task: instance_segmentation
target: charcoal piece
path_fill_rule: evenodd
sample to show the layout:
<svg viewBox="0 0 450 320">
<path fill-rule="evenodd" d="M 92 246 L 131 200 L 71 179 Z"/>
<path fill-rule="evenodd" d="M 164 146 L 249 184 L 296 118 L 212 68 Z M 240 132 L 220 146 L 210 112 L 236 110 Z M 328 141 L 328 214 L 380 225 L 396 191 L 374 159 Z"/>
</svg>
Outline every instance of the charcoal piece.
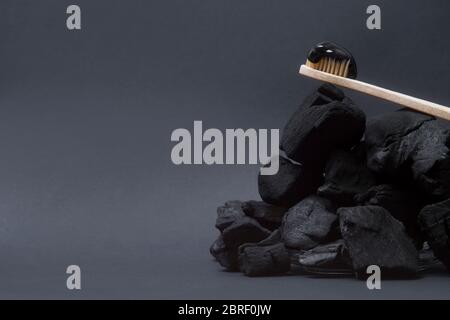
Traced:
<svg viewBox="0 0 450 320">
<path fill-rule="evenodd" d="M 344 206 L 352 205 L 354 202 L 354 195 L 367 191 L 371 187 L 376 184 L 376 179 L 373 173 L 367 168 L 366 163 L 365 153 L 361 155 L 354 152 L 339 150 L 332 155 L 325 168 L 324 180 L 325 180 L 324 184 L 318 188 L 318 195 L 329 199 Z"/>
<path fill-rule="evenodd" d="M 447 268 L 450 272 L 450 198 L 444 201 L 424 207 L 419 214 L 419 218 L 418 220 L 422 230 L 427 240 L 435 255 Z"/>
<path fill-rule="evenodd" d="M 210 249 L 210 253 L 216 260 L 220 265 L 230 271 L 237 271 L 239 266 L 238 261 L 238 254 L 236 248 L 231 249 L 226 247 L 222 236 L 219 236 L 217 240 L 211 245 Z"/>
<path fill-rule="evenodd" d="M 248 201 L 243 204 L 243 210 L 247 216 L 253 217 L 255 219 L 263 226 L 271 230 L 277 229 L 281 225 L 282 219 L 284 215 L 288 208 L 284 207 L 275 206 L 261 201 Z"/>
<path fill-rule="evenodd" d="M 240 270 L 249 276 L 259 276 L 279 274 L 289 271 L 291 259 L 287 250 L 282 242 L 280 230 L 278 229 L 272 232 L 268 237 L 256 243 L 245 243 L 239 246 L 238 252 L 239 254 Z"/>
<path fill-rule="evenodd" d="M 256 243 L 266 238 L 272 233 L 267 229 L 260 225 L 255 219 L 248 217 L 244 217 L 239 219 L 234 222 L 229 226 L 223 230 L 222 234 L 224 243 L 227 248 L 237 248 L 241 245 L 245 243 Z"/>
<path fill-rule="evenodd" d="M 410 137 L 417 141 L 417 148 L 413 156 L 412 171 L 414 179 L 419 188 L 436 201 L 447 199 L 450 194 L 450 130 L 446 130 L 436 121 L 432 121 L 424 124 L 417 132 L 416 138 Z"/>
<path fill-rule="evenodd" d="M 330 103 L 334 101 L 342 101 L 347 99 L 344 94 L 342 90 L 335 86 L 331 84 L 325 83 L 318 88 L 303 100 L 294 114 L 290 119 L 287 126 L 291 126 L 295 125 L 295 120 L 299 117 L 302 110 L 315 106 L 320 105 L 324 105 Z"/>
<path fill-rule="evenodd" d="M 240 245 L 247 244 L 257 243 L 269 237 L 271 233 L 269 230 L 263 227 L 253 218 L 241 215 L 234 217 L 234 221 L 224 229 L 218 239 L 214 242 L 210 248 L 211 255 L 225 268 L 230 271 L 237 271 L 239 266 L 238 261 L 238 250 Z M 231 207 L 237 208 L 240 203 L 242 206 L 242 202 L 238 201 L 228 201 L 224 207 L 224 213 Z"/>
<path fill-rule="evenodd" d="M 399 111 L 380 116 L 367 122 L 366 141 L 368 153 L 367 162 L 369 168 L 377 173 L 388 176 L 398 183 L 406 184 L 410 181 L 414 183 L 433 200 L 445 200 L 450 193 L 450 131 L 442 127 L 442 125 L 432 117 L 416 112 L 403 109 Z"/>
<path fill-rule="evenodd" d="M 216 228 L 222 232 L 226 228 L 231 225 L 235 221 L 244 217 L 245 215 L 243 208 L 244 203 L 240 201 L 234 200 L 232 201 L 228 201 L 223 205 L 218 207 L 217 210 Z"/>
<path fill-rule="evenodd" d="M 290 207 L 308 195 L 313 193 L 316 191 L 322 180 L 322 169 L 314 166 L 301 165 L 281 155 L 279 157 L 279 171 L 274 175 L 258 175 L 258 187 L 261 198 L 266 202 L 275 205 L 285 207 Z"/>
<path fill-rule="evenodd" d="M 367 157 L 368 167 L 374 171 L 391 175 L 396 175 L 400 170 L 404 168 L 415 149 L 415 141 L 407 138 L 412 135 L 425 123 L 433 120 L 433 117 L 420 113 L 404 109 L 403 109 L 368 119 L 365 137 L 367 149 Z"/>
<path fill-rule="evenodd" d="M 344 240 L 340 239 L 333 242 L 318 246 L 312 249 L 303 252 L 299 254 L 299 264 L 305 267 L 309 267 L 336 268 L 346 268 L 351 267 L 351 261 L 346 246 L 345 248 Z"/>
<path fill-rule="evenodd" d="M 317 90 L 317 94 L 322 95 L 323 99 L 324 99 L 324 103 L 318 103 L 318 101 L 313 105 L 324 104 L 325 104 L 335 100 L 342 101 L 346 98 L 344 92 L 340 89 L 337 87 L 333 85 L 328 83 L 323 83 Z"/>
<path fill-rule="evenodd" d="M 379 206 L 360 206 L 356 207 L 339 208 L 338 213 L 341 232 L 350 256 L 354 270 L 360 274 L 365 274 L 366 268 L 371 265 L 375 265 L 379 266 L 385 275 L 396 276 L 412 276 L 418 271 L 418 252 L 413 243 L 404 230 L 403 224 L 391 216 L 387 210 Z"/>
<path fill-rule="evenodd" d="M 256 245 L 261 247 L 264 246 L 270 246 L 275 244 L 282 243 L 282 241 L 281 234 L 279 229 L 273 231 L 272 232 L 269 236 L 262 240 L 256 243 L 245 243 L 239 246 L 239 253 L 248 246 L 254 246 Z"/>
<path fill-rule="evenodd" d="M 282 241 L 281 233 L 279 229 L 275 230 L 267 237 L 259 242 L 258 243 L 259 246 L 263 246 L 272 245 L 277 243 L 281 243 Z"/>
<path fill-rule="evenodd" d="M 288 157 L 300 163 L 318 166 L 323 166 L 327 160 L 331 152 L 337 149 L 348 149 L 357 144 L 360 140 L 364 133 L 365 127 L 365 114 L 348 98 L 344 98 L 342 101 L 336 100 L 323 104 L 318 104 L 308 107 L 304 106 L 313 103 L 317 103 L 317 100 L 309 97 L 299 109 L 294 114 L 288 122 L 283 131 L 281 139 L 281 149 L 285 151 Z M 322 94 L 331 90 L 322 88 L 317 92 Z"/>
<path fill-rule="evenodd" d="M 285 245 L 290 248 L 305 250 L 313 248 L 322 243 L 333 240 L 336 236 L 333 231 L 336 229 L 334 227 L 337 223 L 337 216 L 333 213 L 334 209 L 332 204 L 329 200 L 315 196 L 311 196 L 306 198 L 291 208 L 284 216 L 281 229 L 282 238 Z"/>
<path fill-rule="evenodd" d="M 241 250 L 239 256 L 239 268 L 246 276 L 264 276 L 282 274 L 288 272 L 290 269 L 290 257 L 285 247 L 282 243 L 279 243 L 267 246 L 260 246 L 256 245 L 252 246 L 246 246 Z"/>
<path fill-rule="evenodd" d="M 422 247 L 423 241 L 423 237 L 421 232 L 417 223 L 417 217 L 425 201 L 422 196 L 413 190 L 388 184 L 376 185 L 365 192 L 355 196 L 355 202 L 361 205 L 374 205 L 383 207 L 396 219 L 402 222 L 408 235 L 411 237 L 418 248 Z"/>
</svg>

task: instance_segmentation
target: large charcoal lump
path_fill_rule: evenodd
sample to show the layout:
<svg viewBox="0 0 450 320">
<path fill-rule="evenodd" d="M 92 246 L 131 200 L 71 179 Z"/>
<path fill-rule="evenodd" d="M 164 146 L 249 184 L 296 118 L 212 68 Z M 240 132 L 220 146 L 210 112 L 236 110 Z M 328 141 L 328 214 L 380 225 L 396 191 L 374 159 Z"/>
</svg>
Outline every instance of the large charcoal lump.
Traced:
<svg viewBox="0 0 450 320">
<path fill-rule="evenodd" d="M 380 206 L 386 209 L 393 217 L 402 222 L 408 235 L 412 238 L 418 247 L 421 247 L 423 241 L 421 233 L 417 223 L 417 218 L 420 211 L 424 204 L 424 200 L 422 196 L 413 190 L 408 188 L 387 184 L 381 184 L 371 188 L 365 192 L 355 196 L 355 201 L 360 205 L 373 205 Z"/>
<path fill-rule="evenodd" d="M 210 248 L 210 253 L 222 266 L 231 271 L 238 271 L 238 250 L 239 246 L 245 243 L 256 243 L 268 237 L 272 232 L 263 226 L 255 219 L 246 215 L 244 208 L 247 210 L 249 209 L 247 202 L 236 201 L 228 201 L 223 205 L 217 208 L 217 214 L 216 227 L 222 232 L 218 239 L 214 242 Z M 277 208 L 265 207 L 267 215 L 271 210 L 280 210 Z M 250 202 L 252 206 L 260 208 L 262 204 L 254 202 Z M 254 209 L 252 214 L 256 214 Z M 259 214 L 261 219 L 261 212 Z"/>
<path fill-rule="evenodd" d="M 307 250 L 313 248 L 322 243 L 333 240 L 336 236 L 335 231 L 335 227 L 337 223 L 337 217 L 334 212 L 334 208 L 332 204 L 329 200 L 315 196 L 310 196 L 301 201 L 290 209 L 285 215 L 282 223 L 281 232 L 283 241 L 287 247 L 303 250 Z"/>
<path fill-rule="evenodd" d="M 248 201 L 230 200 L 217 208 L 216 228 L 221 232 L 237 220 L 246 216 L 251 217 L 258 221 L 263 227 L 273 230 L 278 228 L 281 224 L 284 213 L 289 209 L 289 208 L 272 205 L 262 201 L 256 201 L 252 200 Z"/>
<path fill-rule="evenodd" d="M 392 217 L 390 213 L 385 209 L 379 206 L 361 206 L 357 207 L 340 208 L 338 211 L 341 233 L 349 252 L 354 270 L 360 273 L 365 273 L 367 267 L 371 265 L 378 265 L 386 274 L 399 275 L 412 275 L 416 273 L 418 269 L 418 252 L 410 238 L 406 235 L 402 223 Z"/>
<path fill-rule="evenodd" d="M 231 248 L 236 248 L 245 243 L 255 243 L 260 241 L 266 238 L 271 234 L 270 230 L 263 227 L 254 219 L 249 217 L 244 217 L 235 221 L 231 225 L 224 229 L 222 233 L 223 241 L 226 247 Z"/>
<path fill-rule="evenodd" d="M 246 276 L 266 276 L 287 273 L 290 269 L 290 257 L 283 243 L 278 243 L 264 246 L 258 245 L 248 245 L 239 248 L 239 268 Z"/>
<path fill-rule="evenodd" d="M 318 246 L 312 249 L 303 252 L 298 255 L 299 263 L 301 266 L 308 267 L 346 268 L 351 267 L 351 261 L 349 256 L 348 251 L 343 240 L 340 239 L 333 242 Z"/>
<path fill-rule="evenodd" d="M 442 202 L 426 206 L 422 210 L 419 215 L 419 222 L 428 242 L 437 258 L 445 264 L 450 272 L 450 198 Z"/>
<path fill-rule="evenodd" d="M 280 154 L 279 161 L 279 171 L 274 175 L 258 175 L 258 187 L 261 198 L 266 202 L 275 205 L 285 207 L 290 207 L 302 199 L 306 196 L 315 192 L 317 188 L 321 183 L 322 179 L 322 173 L 321 169 L 314 166 L 304 165 L 295 162 Z"/>
<path fill-rule="evenodd" d="M 349 98 L 345 97 L 340 90 L 330 85 L 321 87 L 309 97 L 304 102 L 293 115 L 285 127 L 281 139 L 281 149 L 285 151 L 288 157 L 300 163 L 318 166 L 324 165 L 331 152 L 339 148 L 346 149 L 350 148 L 359 142 L 364 133 L 365 127 L 365 115 Z"/>
<path fill-rule="evenodd" d="M 433 120 L 433 117 L 405 109 L 381 115 L 368 119 L 365 137 L 368 155 L 368 167 L 377 172 L 395 176 L 399 170 L 405 170 L 409 160 L 416 147 L 416 143 L 409 136 L 414 135 L 419 128 L 425 123 Z"/>
<path fill-rule="evenodd" d="M 243 218 L 245 215 L 243 208 L 244 203 L 240 201 L 236 200 L 227 201 L 224 205 L 218 207 L 217 209 L 216 228 L 221 232 L 230 225 L 237 220 Z"/>
<path fill-rule="evenodd" d="M 368 121 L 365 140 L 367 145 L 368 155 L 367 163 L 370 169 L 380 174 L 392 177 L 399 183 L 404 183 L 409 179 L 413 180 L 420 189 L 433 198 L 444 200 L 450 193 L 450 132 L 444 128 L 433 117 L 412 111 L 403 109 L 398 111 L 377 117 Z"/>
<path fill-rule="evenodd" d="M 324 184 L 318 188 L 318 195 L 329 199 L 343 205 L 349 205 L 353 204 L 355 195 L 366 191 L 371 187 L 376 184 L 376 179 L 374 175 L 367 167 L 365 153 L 359 150 L 349 151 L 339 150 L 332 155 L 325 168 L 324 180 Z M 364 146 L 364 145 L 361 146 L 361 150 Z"/>
<path fill-rule="evenodd" d="M 294 121 L 295 118 L 299 118 L 296 115 L 303 109 L 308 108 L 313 106 L 322 105 L 330 103 L 334 101 L 342 101 L 347 98 L 345 97 L 344 92 L 340 89 L 333 85 L 328 83 L 324 83 L 319 87 L 312 93 L 303 100 L 293 117 L 291 117 L 290 121 Z"/>
<path fill-rule="evenodd" d="M 281 225 L 282 219 L 285 213 L 289 209 L 285 207 L 275 206 L 262 201 L 255 201 L 247 201 L 243 203 L 242 208 L 245 214 L 255 219 L 263 226 L 271 230 L 277 229 Z"/>
<path fill-rule="evenodd" d="M 444 200 L 450 195 L 450 130 L 444 130 L 436 120 L 425 124 L 419 131 L 416 140 L 420 142 L 417 148 L 412 166 L 413 176 L 419 187 L 427 194 L 435 199 Z"/>
<path fill-rule="evenodd" d="M 219 236 L 215 242 L 211 245 L 210 249 L 210 253 L 217 261 L 221 266 L 230 271 L 238 271 L 238 256 L 236 248 L 228 248 L 223 241 L 223 237 Z"/>
<path fill-rule="evenodd" d="M 281 240 L 281 235 L 278 229 L 274 231 L 266 238 L 257 243 L 245 243 L 239 246 L 239 268 L 246 276 L 266 276 L 286 273 L 290 270 L 291 260 L 288 252 Z"/>
</svg>

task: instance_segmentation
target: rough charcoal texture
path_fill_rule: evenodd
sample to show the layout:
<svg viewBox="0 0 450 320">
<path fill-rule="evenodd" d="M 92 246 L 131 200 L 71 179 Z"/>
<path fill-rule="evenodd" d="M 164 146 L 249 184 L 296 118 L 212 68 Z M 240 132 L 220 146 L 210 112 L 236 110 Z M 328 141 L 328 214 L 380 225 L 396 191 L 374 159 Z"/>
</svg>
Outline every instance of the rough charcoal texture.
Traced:
<svg viewBox="0 0 450 320">
<path fill-rule="evenodd" d="M 214 242 L 210 248 L 211 255 L 227 270 L 234 271 L 238 271 L 238 250 L 239 246 L 245 243 L 256 243 L 268 237 L 272 232 L 263 226 L 255 219 L 246 215 L 244 208 L 248 210 L 249 207 L 248 202 L 253 207 L 261 208 L 263 205 L 254 201 L 249 202 L 235 201 L 227 201 L 224 205 L 217 207 L 217 214 L 216 227 L 221 233 L 218 239 Z"/>
<path fill-rule="evenodd" d="M 402 223 L 392 217 L 387 210 L 379 206 L 361 206 L 357 207 L 341 208 L 338 211 L 341 232 L 350 256 L 354 270 L 360 274 L 365 273 L 366 268 L 370 265 L 378 265 L 384 273 L 389 275 L 410 276 L 414 275 L 418 270 L 418 252 L 410 238 L 406 235 Z"/>
<path fill-rule="evenodd" d="M 322 180 L 322 171 L 314 166 L 301 165 L 281 155 L 279 156 L 279 171 L 274 175 L 263 175 L 259 174 L 258 179 L 258 187 L 261 198 L 267 203 L 284 207 L 290 207 L 308 195 L 313 193 L 316 191 Z"/>
<path fill-rule="evenodd" d="M 259 246 L 270 246 L 275 244 L 282 243 L 281 234 L 279 230 L 280 229 L 277 229 L 272 232 L 269 236 L 258 242 L 249 243 L 245 243 L 239 246 L 239 252 L 241 252 L 245 247 L 258 245 Z"/>
<path fill-rule="evenodd" d="M 327 163 L 324 176 L 324 184 L 318 188 L 318 195 L 329 199 L 341 205 L 346 206 L 354 204 L 354 199 L 355 195 L 366 191 L 371 187 L 376 184 L 376 179 L 374 175 L 367 167 L 365 153 L 359 150 L 351 151 L 353 152 L 340 150 L 335 152 Z M 360 147 L 363 149 L 364 145 Z"/>
<path fill-rule="evenodd" d="M 437 258 L 446 265 L 447 268 L 450 272 L 450 198 L 442 202 L 426 206 L 421 211 L 419 215 L 419 222 L 429 244 Z"/>
<path fill-rule="evenodd" d="M 419 113 L 403 109 L 398 111 L 380 115 L 369 119 L 367 123 L 365 138 L 367 149 L 368 163 L 368 167 L 376 172 L 388 174 L 394 177 L 400 171 L 408 170 L 408 162 L 415 148 L 415 142 L 408 137 L 414 135 L 419 128 L 425 123 L 433 120 L 433 117 Z"/>
<path fill-rule="evenodd" d="M 287 247 L 302 250 L 307 250 L 313 248 L 322 243 L 334 240 L 335 236 L 334 227 L 337 223 L 337 217 L 332 204 L 329 200 L 315 196 L 311 196 L 306 198 L 294 206 L 285 214 L 281 228 L 281 232 L 283 241 Z"/>
<path fill-rule="evenodd" d="M 280 243 L 282 242 L 281 233 L 279 229 L 278 229 L 276 230 L 275 230 L 266 238 L 257 243 L 260 246 L 266 246 L 275 244 Z M 241 246 L 241 247 L 246 245 L 245 244 Z"/>
<path fill-rule="evenodd" d="M 293 115 L 285 127 L 281 139 L 281 149 L 285 151 L 288 157 L 302 164 L 319 167 L 323 166 L 332 152 L 337 149 L 348 149 L 357 144 L 360 140 L 364 133 L 365 127 L 365 115 L 348 97 L 342 98 L 343 94 L 336 88 L 329 85 L 320 88 L 314 93 L 306 99 Z"/>
<path fill-rule="evenodd" d="M 289 254 L 281 240 L 281 234 L 278 228 L 274 231 L 266 238 L 257 243 L 246 243 L 239 246 L 239 268 L 246 276 L 263 276 L 287 273 L 290 269 L 291 260 Z"/>
<path fill-rule="evenodd" d="M 237 220 L 242 218 L 246 215 L 243 210 L 243 201 L 233 200 L 232 201 L 228 201 L 223 205 L 218 207 L 217 209 L 216 228 L 221 232 L 230 225 Z"/>
<path fill-rule="evenodd" d="M 290 269 L 290 257 L 283 243 L 274 244 L 265 246 L 253 245 L 246 246 L 239 250 L 239 268 L 246 276 L 264 276 L 282 274 L 288 272 Z"/>
<path fill-rule="evenodd" d="M 369 168 L 382 175 L 391 177 L 397 183 L 407 183 L 411 181 L 420 189 L 435 200 L 442 200 L 447 198 L 450 193 L 450 132 L 432 117 L 419 113 L 402 109 L 402 110 L 377 117 L 368 121 L 365 139 L 368 153 L 367 162 Z"/>
<path fill-rule="evenodd" d="M 450 131 L 443 129 L 437 121 L 425 123 L 419 131 L 416 138 L 419 142 L 412 166 L 413 176 L 419 187 L 427 194 L 435 200 L 445 200 L 450 194 Z"/>
<path fill-rule="evenodd" d="M 347 98 L 345 97 L 344 92 L 335 86 L 331 84 L 325 83 L 312 93 L 303 100 L 299 107 L 289 121 L 295 121 L 301 116 L 301 112 L 305 109 L 309 108 L 313 106 L 322 105 L 328 104 L 334 101 L 342 101 Z M 296 123 L 288 124 L 290 126 L 294 126 Z"/>
<path fill-rule="evenodd" d="M 248 201 L 244 202 L 242 207 L 245 214 L 255 219 L 263 226 L 271 230 L 274 230 L 280 227 L 283 217 L 288 208 L 284 207 L 275 206 L 261 201 Z"/>
<path fill-rule="evenodd" d="M 284 213 L 289 209 L 286 207 L 282 207 L 269 204 L 262 201 L 255 201 L 253 200 L 247 201 L 232 200 L 225 202 L 225 204 L 217 208 L 216 228 L 221 232 L 237 220 L 247 216 L 251 217 L 258 221 L 262 226 L 271 230 L 277 229 L 281 224 Z"/>
<path fill-rule="evenodd" d="M 343 240 L 339 239 L 337 241 L 318 246 L 312 249 L 302 252 L 299 256 L 299 264 L 304 267 L 327 268 L 347 268 L 351 267 L 351 261 L 346 247 Z"/>
<path fill-rule="evenodd" d="M 210 253 L 216 260 L 221 266 L 230 271 L 238 271 L 238 257 L 237 250 L 234 248 L 231 249 L 226 247 L 224 242 L 222 236 L 219 236 L 217 240 L 211 245 L 210 249 Z"/>
<path fill-rule="evenodd" d="M 234 222 L 229 226 L 223 230 L 222 234 L 224 243 L 227 248 L 237 248 L 241 245 L 245 243 L 255 243 L 260 241 L 266 238 L 271 234 L 270 230 L 263 227 L 254 219 L 249 217 L 244 217 L 239 219 Z"/>
<path fill-rule="evenodd" d="M 387 184 L 382 184 L 370 188 L 367 192 L 359 194 L 355 196 L 355 202 L 361 205 L 374 205 L 383 207 L 396 219 L 402 222 L 408 235 L 411 237 L 418 248 L 422 247 L 423 241 L 423 237 L 417 222 L 417 218 L 421 209 L 424 205 L 424 200 L 421 195 L 411 189 Z"/>
</svg>

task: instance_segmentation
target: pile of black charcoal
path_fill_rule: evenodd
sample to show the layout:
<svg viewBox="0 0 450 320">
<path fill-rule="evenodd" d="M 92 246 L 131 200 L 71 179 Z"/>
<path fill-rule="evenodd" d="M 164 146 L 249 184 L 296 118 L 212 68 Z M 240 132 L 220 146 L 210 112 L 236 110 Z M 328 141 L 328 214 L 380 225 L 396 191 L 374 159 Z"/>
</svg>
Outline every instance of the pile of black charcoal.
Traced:
<svg viewBox="0 0 450 320">
<path fill-rule="evenodd" d="M 259 193 L 263 201 L 228 201 L 217 209 L 216 227 L 221 233 L 209 250 L 221 266 L 230 271 L 240 271 L 249 276 L 265 276 L 289 273 L 299 270 L 348 270 L 358 276 L 365 275 L 367 266 L 378 265 L 384 275 L 388 274 L 393 277 L 415 277 L 422 268 L 419 256 L 425 245 L 450 271 L 450 132 L 444 123 L 430 116 L 404 109 L 368 119 L 352 100 L 336 87 L 325 84 L 305 99 L 286 125 L 281 138 L 280 165 L 277 175 L 258 175 Z"/>
</svg>

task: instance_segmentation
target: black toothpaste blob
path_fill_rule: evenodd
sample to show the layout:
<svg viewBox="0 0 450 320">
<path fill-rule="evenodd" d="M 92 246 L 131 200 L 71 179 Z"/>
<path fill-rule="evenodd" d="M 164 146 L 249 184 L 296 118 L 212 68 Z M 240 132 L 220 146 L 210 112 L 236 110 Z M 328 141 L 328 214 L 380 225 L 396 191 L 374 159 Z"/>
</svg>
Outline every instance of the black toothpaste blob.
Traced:
<svg viewBox="0 0 450 320">
<path fill-rule="evenodd" d="M 330 58 L 335 59 L 339 61 L 345 61 L 350 60 L 348 71 L 348 78 L 356 79 L 357 75 L 357 68 L 355 60 L 351 53 L 347 49 L 332 42 L 321 42 L 311 49 L 308 55 L 307 59 L 313 63 L 318 63 L 321 59 L 326 58 Z"/>
</svg>

